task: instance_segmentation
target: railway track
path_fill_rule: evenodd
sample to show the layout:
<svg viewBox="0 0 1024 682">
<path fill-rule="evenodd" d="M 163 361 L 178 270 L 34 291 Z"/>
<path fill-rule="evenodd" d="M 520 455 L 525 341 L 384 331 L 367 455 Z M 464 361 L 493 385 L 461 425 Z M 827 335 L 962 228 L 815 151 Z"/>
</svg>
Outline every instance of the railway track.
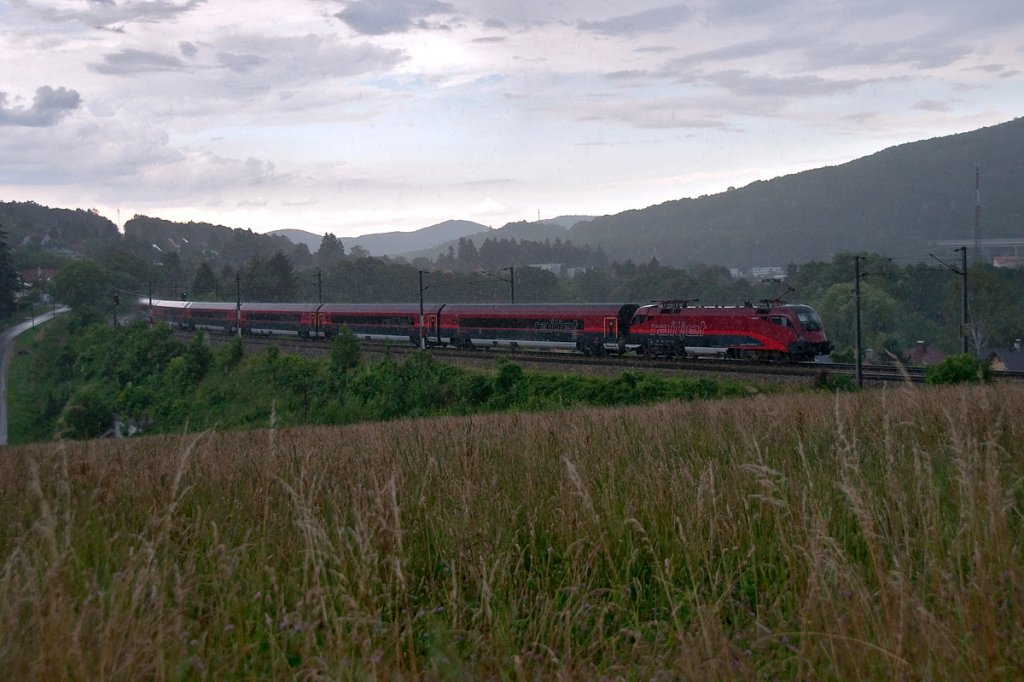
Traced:
<svg viewBox="0 0 1024 682">
<path fill-rule="evenodd" d="M 633 355 L 593 357 L 567 352 L 540 351 L 502 347 L 485 347 L 468 350 L 464 349 L 435 347 L 427 350 L 437 359 L 452 363 L 491 369 L 503 360 L 511 360 L 525 368 L 549 371 L 569 371 L 612 375 L 627 371 L 644 371 L 667 375 L 689 374 L 727 376 L 743 380 L 753 379 L 809 383 L 824 380 L 831 376 L 855 376 L 855 365 L 843 363 L 806 363 L 788 364 L 703 358 L 669 359 L 651 359 Z M 282 352 L 310 357 L 320 356 L 329 349 L 328 343 L 284 337 L 244 337 L 245 346 L 254 351 L 275 344 Z M 864 365 L 862 369 L 863 381 L 870 385 L 893 383 L 924 383 L 926 368 L 879 365 Z M 364 356 L 379 357 L 387 353 L 397 359 L 420 351 L 415 346 L 364 341 L 360 344 Z M 995 378 L 1007 380 L 1024 380 L 1024 372 L 995 372 Z M 226 342 L 230 337 L 218 334 L 207 334 L 208 342 L 215 346 Z M 192 338 L 190 333 L 177 330 L 176 335 L 183 339 Z"/>
</svg>

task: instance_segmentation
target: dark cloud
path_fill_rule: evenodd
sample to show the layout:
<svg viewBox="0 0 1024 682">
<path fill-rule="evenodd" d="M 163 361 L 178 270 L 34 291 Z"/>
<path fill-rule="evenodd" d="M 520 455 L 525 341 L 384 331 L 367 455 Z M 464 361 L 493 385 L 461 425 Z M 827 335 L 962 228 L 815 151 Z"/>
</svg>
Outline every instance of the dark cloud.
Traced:
<svg viewBox="0 0 1024 682">
<path fill-rule="evenodd" d="M 925 111 L 938 112 L 945 112 L 952 111 L 953 107 L 949 102 L 932 100 L 920 100 L 913 105 L 914 109 Z"/>
<path fill-rule="evenodd" d="M 968 68 L 967 71 L 979 71 L 989 73 L 999 73 L 1005 70 L 1007 66 L 1000 64 L 988 64 Z"/>
<path fill-rule="evenodd" d="M 705 62 L 724 61 L 766 56 L 773 53 L 790 49 L 807 47 L 808 41 L 804 38 L 781 38 L 773 37 L 773 38 L 733 44 L 719 48 L 695 53 L 673 60 L 670 65 L 672 68 L 684 67 Z"/>
<path fill-rule="evenodd" d="M 55 125 L 68 114 L 78 108 L 82 102 L 79 92 L 62 87 L 55 89 L 48 86 L 37 88 L 32 107 L 28 108 L 20 107 L 7 107 L 7 94 L 0 91 L 0 126 L 50 127 Z"/>
<path fill-rule="evenodd" d="M 737 95 L 748 97 L 780 97 L 829 95 L 854 89 L 866 83 L 864 80 L 831 80 L 811 75 L 780 77 L 763 74 L 756 74 L 742 70 L 727 70 L 714 73 L 701 75 L 698 79 L 709 81 Z M 691 74 L 682 77 L 689 83 L 694 79 Z"/>
<path fill-rule="evenodd" d="M 241 54 L 217 53 L 217 59 L 220 64 L 238 73 L 246 73 L 255 68 L 267 63 L 267 59 L 258 55 L 250 54 Z"/>
<path fill-rule="evenodd" d="M 686 22 L 694 15 L 694 11 L 685 5 L 680 4 L 645 11 L 630 15 L 621 16 L 602 21 L 581 21 L 577 23 L 578 29 L 611 36 L 632 36 L 640 34 L 669 31 Z"/>
<path fill-rule="evenodd" d="M 653 79 L 664 79 L 666 75 L 662 72 L 639 70 L 621 70 L 603 74 L 603 77 L 609 80 L 631 81 Z"/>
<path fill-rule="evenodd" d="M 262 90 L 309 85 L 323 81 L 328 78 L 343 78 L 388 71 L 406 58 L 401 50 L 381 48 L 365 42 L 346 42 L 335 36 L 310 35 L 289 37 L 270 37 L 263 35 L 236 34 L 215 44 L 217 66 L 229 68 L 231 72 L 220 78 L 216 88 L 221 93 L 239 92 L 247 96 L 255 89 Z"/>
<path fill-rule="evenodd" d="M 487 44 L 502 43 L 507 42 L 507 38 L 503 36 L 488 36 L 486 37 L 477 38 L 472 41 L 475 43 Z"/>
<path fill-rule="evenodd" d="M 104 63 L 94 63 L 88 65 L 89 70 L 106 75 L 132 75 L 140 73 L 178 71 L 184 69 L 184 63 L 177 57 L 139 50 L 127 49 L 120 52 L 103 56 Z"/>
<path fill-rule="evenodd" d="M 972 53 L 975 49 L 965 44 L 949 43 L 943 40 L 937 40 L 935 36 L 926 34 L 909 40 L 867 44 L 838 44 L 822 45 L 807 51 L 807 55 L 811 68 L 823 68 L 857 66 L 903 64 L 919 70 L 935 69 L 947 66 Z"/>
<path fill-rule="evenodd" d="M 188 41 L 183 41 L 178 45 L 182 55 L 188 58 L 194 58 L 198 53 L 198 47 L 192 43 Z"/>
<path fill-rule="evenodd" d="M 205 4 L 208 0 L 186 0 L 179 2 L 171 0 L 122 0 L 118 3 L 114 0 L 88 0 L 86 9 L 47 8 L 39 7 L 33 8 L 39 15 L 49 20 L 62 22 L 67 21 L 76 21 L 92 26 L 105 26 L 121 24 L 128 22 L 140 22 L 147 23 L 164 21 L 192 11 Z M 122 25 L 117 30 L 124 30 Z"/>
<path fill-rule="evenodd" d="M 792 3 L 785 0 L 775 0 L 768 2 L 761 0 L 716 0 L 705 9 L 705 13 L 709 21 L 713 23 L 732 23 L 738 21 L 747 21 L 758 20 L 765 15 L 772 15 L 776 16 L 789 12 Z M 806 8 L 799 7 L 799 11 L 806 11 Z"/>
<path fill-rule="evenodd" d="M 454 12 L 454 5 L 438 0 L 356 0 L 335 16 L 359 33 L 367 35 L 379 35 L 404 32 L 414 28 L 432 28 L 424 19 L 439 14 L 450 14 Z"/>
</svg>

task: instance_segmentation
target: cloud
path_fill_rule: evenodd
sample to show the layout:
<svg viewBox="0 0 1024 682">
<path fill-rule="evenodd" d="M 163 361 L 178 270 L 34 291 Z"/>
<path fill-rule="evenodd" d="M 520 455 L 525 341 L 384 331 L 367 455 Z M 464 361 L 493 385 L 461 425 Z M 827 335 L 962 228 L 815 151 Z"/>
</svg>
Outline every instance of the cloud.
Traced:
<svg viewBox="0 0 1024 682">
<path fill-rule="evenodd" d="M 710 62 L 754 58 L 762 58 L 771 54 L 799 47 L 808 47 L 808 38 L 794 36 L 786 38 L 773 38 L 742 42 L 728 45 L 715 49 L 698 52 L 673 60 L 670 65 L 675 68 Z"/>
<path fill-rule="evenodd" d="M 946 112 L 954 110 L 952 106 L 949 102 L 932 100 L 918 100 L 913 106 L 914 109 L 925 111 L 940 112 Z"/>
<path fill-rule="evenodd" d="M 23 107 L 7 107 L 7 94 L 0 91 L 0 126 L 50 127 L 55 125 L 69 113 L 79 108 L 81 102 L 81 98 L 78 92 L 61 87 L 56 90 L 48 86 L 37 88 L 32 107 L 27 109 Z"/>
<path fill-rule="evenodd" d="M 67 3 L 40 2 L 31 4 L 30 8 L 45 20 L 57 22 L 78 22 L 88 26 L 104 27 L 113 24 L 123 24 L 127 22 L 152 23 L 165 21 L 193 11 L 205 4 L 208 0 L 187 0 L 183 2 L 175 2 L 171 0 L 121 0 L 117 3 L 113 0 L 89 0 L 85 9 L 70 9 L 66 7 Z M 121 31 L 122 27 L 115 29 Z"/>
<path fill-rule="evenodd" d="M 245 73 L 266 63 L 267 59 L 258 55 L 250 54 L 241 54 L 219 53 L 216 55 L 219 63 L 237 73 Z"/>
<path fill-rule="evenodd" d="M 973 52 L 973 48 L 968 45 L 935 40 L 935 36 L 925 34 L 910 40 L 893 41 L 870 44 L 831 44 L 819 46 L 807 52 L 812 68 L 822 68 L 881 65 L 903 65 L 920 70 L 936 69 L 949 65 Z"/>
<path fill-rule="evenodd" d="M 812 75 L 781 77 L 763 74 L 754 74 L 748 71 L 738 70 L 728 70 L 705 75 L 701 77 L 735 94 L 746 97 L 771 97 L 816 96 L 829 95 L 854 89 L 869 81 L 855 79 L 837 80 L 827 79 Z"/>
<path fill-rule="evenodd" d="M 426 27 L 424 20 L 429 17 L 440 14 L 450 14 L 454 12 L 454 5 L 436 0 L 356 0 L 334 15 L 358 33 L 366 35 L 380 35 L 405 32 L 415 27 Z"/>
<path fill-rule="evenodd" d="M 219 41 L 214 45 L 216 62 L 210 72 L 219 74 L 214 81 L 200 81 L 215 97 L 251 96 L 253 92 L 265 92 L 278 91 L 282 88 L 313 87 L 319 92 L 335 89 L 329 81 L 387 72 L 407 58 L 401 50 L 384 48 L 367 43 L 346 43 L 336 36 L 309 35 L 281 37 L 247 34 L 238 34 Z"/>
<path fill-rule="evenodd" d="M 694 11 L 688 7 L 680 4 L 661 8 L 657 8 L 629 15 L 621 16 L 601 21 L 577 21 L 577 27 L 583 30 L 610 36 L 633 36 L 641 34 L 671 31 L 680 25 L 685 23 L 694 16 Z"/>
<path fill-rule="evenodd" d="M 117 53 L 103 55 L 104 63 L 93 63 L 88 65 L 88 70 L 107 75 L 132 75 L 142 73 L 174 71 L 181 71 L 184 67 L 184 63 L 177 57 L 134 49 L 126 49 Z"/>
<path fill-rule="evenodd" d="M 194 58 L 198 53 L 198 47 L 190 41 L 183 41 L 178 45 L 182 55 L 188 58 Z"/>
</svg>

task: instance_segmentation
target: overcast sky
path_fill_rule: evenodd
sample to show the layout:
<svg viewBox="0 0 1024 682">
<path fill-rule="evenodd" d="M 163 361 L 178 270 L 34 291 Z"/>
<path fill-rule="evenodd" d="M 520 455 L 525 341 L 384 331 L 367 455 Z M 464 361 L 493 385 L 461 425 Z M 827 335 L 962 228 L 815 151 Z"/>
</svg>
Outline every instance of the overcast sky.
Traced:
<svg viewBox="0 0 1024 682">
<path fill-rule="evenodd" d="M 1003 123 L 1024 113 L 1024 2 L 1017 0 L 703 0 L 682 3 L 649 0 L 0 0 L 0 200 L 94 209 L 120 223 L 137 214 L 265 230 L 295 228 L 341 236 L 422 227 L 449 219 L 469 219 L 491 226 L 568 214 L 600 215 L 739 187 L 756 180 L 847 161 L 898 144 Z"/>
</svg>

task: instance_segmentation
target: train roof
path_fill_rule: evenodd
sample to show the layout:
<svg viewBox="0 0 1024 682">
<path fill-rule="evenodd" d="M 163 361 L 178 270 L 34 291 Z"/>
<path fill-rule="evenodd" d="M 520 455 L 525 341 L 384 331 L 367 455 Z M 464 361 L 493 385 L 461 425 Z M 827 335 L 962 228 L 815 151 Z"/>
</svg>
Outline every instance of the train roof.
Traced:
<svg viewBox="0 0 1024 682">
<path fill-rule="evenodd" d="M 206 302 L 194 301 L 189 304 L 188 309 L 193 310 L 234 311 L 238 307 L 236 302 Z"/>
<path fill-rule="evenodd" d="M 617 315 L 625 308 L 635 308 L 634 304 L 610 303 L 601 303 L 597 304 L 561 303 L 519 304 L 453 304 L 445 305 L 444 312 L 454 314 L 552 314 L 569 314 L 606 315 L 613 316 Z"/>
<path fill-rule="evenodd" d="M 159 299 L 152 299 L 152 307 L 180 309 L 187 308 L 190 302 L 171 299 L 167 300 Z M 139 297 L 140 304 L 150 306 L 150 299 L 147 297 Z"/>
<path fill-rule="evenodd" d="M 704 305 L 692 302 L 680 301 L 667 301 L 665 302 L 656 302 L 639 307 L 636 312 L 637 315 L 695 313 L 710 315 L 731 315 L 747 312 L 757 312 L 764 313 L 772 310 L 787 309 L 791 310 L 800 309 L 810 309 L 809 306 L 798 304 L 784 304 L 769 302 L 748 303 L 741 305 Z"/>
<path fill-rule="evenodd" d="M 419 314 L 419 304 L 402 303 L 365 304 L 343 303 L 325 303 L 319 308 L 320 312 L 329 313 L 343 313 L 366 314 L 382 313 L 387 314 Z M 424 303 L 424 313 L 436 313 L 443 304 L 431 303 Z"/>
</svg>

